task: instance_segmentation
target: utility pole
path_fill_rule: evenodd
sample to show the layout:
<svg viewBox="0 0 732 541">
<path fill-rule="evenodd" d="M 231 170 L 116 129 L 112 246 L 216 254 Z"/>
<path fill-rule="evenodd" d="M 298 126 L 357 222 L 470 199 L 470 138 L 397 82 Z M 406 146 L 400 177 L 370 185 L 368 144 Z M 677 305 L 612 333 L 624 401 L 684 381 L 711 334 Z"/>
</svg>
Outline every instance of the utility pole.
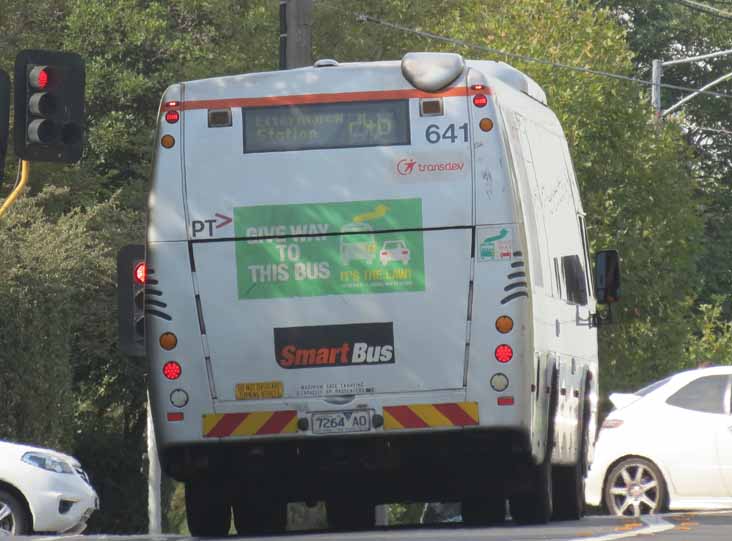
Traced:
<svg viewBox="0 0 732 541">
<path fill-rule="evenodd" d="M 690 63 L 732 54 L 732 49 L 703 55 L 680 59 L 663 62 L 659 59 L 654 59 L 652 63 L 652 74 L 651 97 L 652 105 L 655 112 L 656 120 L 659 120 L 664 116 L 674 111 L 693 98 L 708 89 L 732 77 L 732 73 L 723 76 L 715 80 L 689 95 L 667 109 L 662 111 L 661 102 L 661 81 L 664 67 L 685 63 Z"/>
<path fill-rule="evenodd" d="M 288 69 L 300 67 L 312 65 L 312 42 L 311 38 L 312 20 L 312 0 L 280 0 L 280 69 Z"/>
</svg>

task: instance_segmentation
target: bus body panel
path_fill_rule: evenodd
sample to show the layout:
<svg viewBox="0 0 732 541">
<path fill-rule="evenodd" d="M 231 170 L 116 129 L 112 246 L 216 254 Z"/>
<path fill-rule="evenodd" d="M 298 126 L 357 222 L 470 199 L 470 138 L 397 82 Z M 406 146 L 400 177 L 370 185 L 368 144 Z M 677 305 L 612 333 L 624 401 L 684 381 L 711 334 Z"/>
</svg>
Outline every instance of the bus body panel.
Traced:
<svg viewBox="0 0 732 541">
<path fill-rule="evenodd" d="M 161 450 L 219 449 L 266 442 L 292 442 L 292 450 L 306 441 L 358 446 L 367 441 L 404 442 L 423 433 L 489 435 L 508 445 L 508 455 L 490 455 L 510 461 L 513 452 L 518 465 L 540 463 L 549 426 L 556 426 L 554 463 L 575 462 L 583 403 L 597 388 L 596 331 L 587 323 L 596 306 L 589 286 L 587 306 L 578 306 L 562 296 L 563 276 L 553 260 L 578 254 L 588 275 L 590 266 L 582 247 L 582 210 L 564 135 L 554 114 L 543 104 L 487 75 L 486 106 L 472 104 L 471 73 L 478 78 L 489 63 L 469 61 L 466 73 L 440 94 L 426 95 L 409 86 L 395 61 L 228 77 L 184 83 L 167 92 L 164 101 L 179 99 L 184 103 L 178 124 L 160 123 L 158 135 L 174 134 L 176 147 L 156 152 L 148 236 L 148 260 L 164 273 L 181 274 L 172 282 L 182 298 L 172 303 L 173 322 L 148 317 L 147 327 L 155 421 Z M 409 145 L 246 153 L 243 122 L 248 108 L 289 103 L 409 100 Z M 413 427 L 376 426 L 376 416 L 387 417 L 387 409 L 415 406 L 420 411 L 444 404 L 478 408 L 474 424 Z M 375 422 L 364 434 L 313 434 L 314 412 L 369 411 Z M 268 415 L 272 412 L 295 412 L 284 432 L 250 433 L 240 428 L 208 431 L 218 416 Z M 168 422 L 171 391 L 184 387 L 192 397 L 181 422 Z M 368 361 L 353 363 L 351 337 L 364 343 L 375 337 L 382 339 Z M 161 351 L 155 341 L 167 329 L 187 336 L 172 355 Z M 179 356 L 184 362 L 181 380 L 169 381 L 160 374 L 163 363 Z M 421 99 L 441 97 L 444 115 L 421 116 Z M 209 110 L 230 109 L 231 127 L 209 127 Z M 247 385 L 273 385 L 273 395 L 247 396 Z M 509 315 L 515 326 L 507 335 L 497 331 L 496 318 Z M 513 359 L 500 363 L 496 351 L 501 344 L 512 347 Z M 407 285 L 406 270 L 423 271 L 423 280 Z M 548 419 L 551 393 L 558 393 L 556 419 Z M 300 268 L 301 280 L 292 280 L 296 263 L 331 263 Z M 301 259 L 320 243 L 322 259 Z M 496 374 L 507 377 L 508 388 L 495 390 Z M 478 127 L 484 117 L 494 121 L 491 130 Z M 335 285 L 345 277 L 354 292 Z M 596 399 L 592 406 L 592 427 L 596 418 Z M 287 278 L 277 264 L 287 264 Z M 357 285 L 367 277 L 370 288 Z"/>
</svg>

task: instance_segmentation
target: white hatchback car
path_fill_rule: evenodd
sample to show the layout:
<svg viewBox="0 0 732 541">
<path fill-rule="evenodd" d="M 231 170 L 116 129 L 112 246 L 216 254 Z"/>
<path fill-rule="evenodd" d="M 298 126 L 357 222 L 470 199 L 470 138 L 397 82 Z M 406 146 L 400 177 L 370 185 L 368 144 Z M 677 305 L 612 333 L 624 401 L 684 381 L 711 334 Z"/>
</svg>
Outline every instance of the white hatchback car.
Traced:
<svg viewBox="0 0 732 541">
<path fill-rule="evenodd" d="M 594 506 L 603 505 L 611 514 L 632 516 L 669 510 L 719 509 L 732 507 L 732 366 L 686 371 L 654 383 L 632 394 L 611 394 L 610 399 L 616 407 L 603 422 L 586 484 L 586 502 Z"/>
<path fill-rule="evenodd" d="M 85 529 L 87 520 L 99 506 L 99 500 L 79 462 L 70 456 L 51 450 L 0 441 L 0 535 L 26 535 L 32 532 L 79 533 Z"/>
</svg>

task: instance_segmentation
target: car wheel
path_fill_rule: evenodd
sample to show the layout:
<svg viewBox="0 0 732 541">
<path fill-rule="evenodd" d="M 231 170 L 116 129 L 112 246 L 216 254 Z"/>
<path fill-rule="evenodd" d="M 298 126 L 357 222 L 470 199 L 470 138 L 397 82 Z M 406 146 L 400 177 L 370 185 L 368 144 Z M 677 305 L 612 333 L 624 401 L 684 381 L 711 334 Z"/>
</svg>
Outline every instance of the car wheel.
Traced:
<svg viewBox="0 0 732 541">
<path fill-rule="evenodd" d="M 613 467 L 606 479 L 603 492 L 603 498 L 605 506 L 610 514 L 621 516 L 632 516 L 637 517 L 643 514 L 651 514 L 663 511 L 665 507 L 666 489 L 664 479 L 658 468 L 648 460 L 636 457 L 631 457 L 622 461 Z"/>
<path fill-rule="evenodd" d="M 12 536 L 27 535 L 31 533 L 31 519 L 25 506 L 15 495 L 5 490 L 0 490 L 0 536 Z"/>
</svg>

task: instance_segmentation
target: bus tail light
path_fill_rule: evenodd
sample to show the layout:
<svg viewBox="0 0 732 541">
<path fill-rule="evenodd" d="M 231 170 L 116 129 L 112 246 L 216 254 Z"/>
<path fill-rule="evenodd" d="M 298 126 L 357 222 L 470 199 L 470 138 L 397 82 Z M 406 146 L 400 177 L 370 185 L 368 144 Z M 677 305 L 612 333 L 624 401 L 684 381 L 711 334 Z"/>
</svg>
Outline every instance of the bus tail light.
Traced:
<svg viewBox="0 0 732 541">
<path fill-rule="evenodd" d="M 492 376 L 490 380 L 490 384 L 493 389 L 498 392 L 504 392 L 509 385 L 509 381 L 508 377 L 504 374 L 500 373 L 497 373 Z"/>
<path fill-rule="evenodd" d="M 189 398 L 188 393 L 182 389 L 174 389 L 170 394 L 170 401 L 172 405 L 176 407 L 181 408 L 187 405 Z"/>
<path fill-rule="evenodd" d="M 488 99 L 486 95 L 482 94 L 478 94 L 473 97 L 473 104 L 477 107 L 481 107 L 481 108 L 487 105 L 488 101 Z"/>
<path fill-rule="evenodd" d="M 167 415 L 167 420 L 170 422 L 175 422 L 182 421 L 184 420 L 184 416 L 183 412 L 168 412 Z"/>
<path fill-rule="evenodd" d="M 165 377 L 170 380 L 174 380 L 179 378 L 182 372 L 181 366 L 178 362 L 174 361 L 169 361 L 164 364 L 162 371 Z"/>
<path fill-rule="evenodd" d="M 165 113 L 165 120 L 169 123 L 174 124 L 172 123 L 177 123 L 180 118 L 180 113 L 176 110 L 170 110 Z"/>
<path fill-rule="evenodd" d="M 508 316 L 505 315 L 498 317 L 495 324 L 496 328 L 500 333 L 505 334 L 509 332 L 513 329 L 513 324 L 514 326 L 513 320 Z"/>
<path fill-rule="evenodd" d="M 500 344 L 495 350 L 495 357 L 498 362 L 503 363 L 508 363 L 512 359 L 513 355 L 513 351 L 510 345 L 504 344 Z"/>
<path fill-rule="evenodd" d="M 498 397 L 497 402 L 498 406 L 507 406 L 514 405 L 514 397 L 512 396 L 501 396 L 503 397 Z"/>
</svg>

